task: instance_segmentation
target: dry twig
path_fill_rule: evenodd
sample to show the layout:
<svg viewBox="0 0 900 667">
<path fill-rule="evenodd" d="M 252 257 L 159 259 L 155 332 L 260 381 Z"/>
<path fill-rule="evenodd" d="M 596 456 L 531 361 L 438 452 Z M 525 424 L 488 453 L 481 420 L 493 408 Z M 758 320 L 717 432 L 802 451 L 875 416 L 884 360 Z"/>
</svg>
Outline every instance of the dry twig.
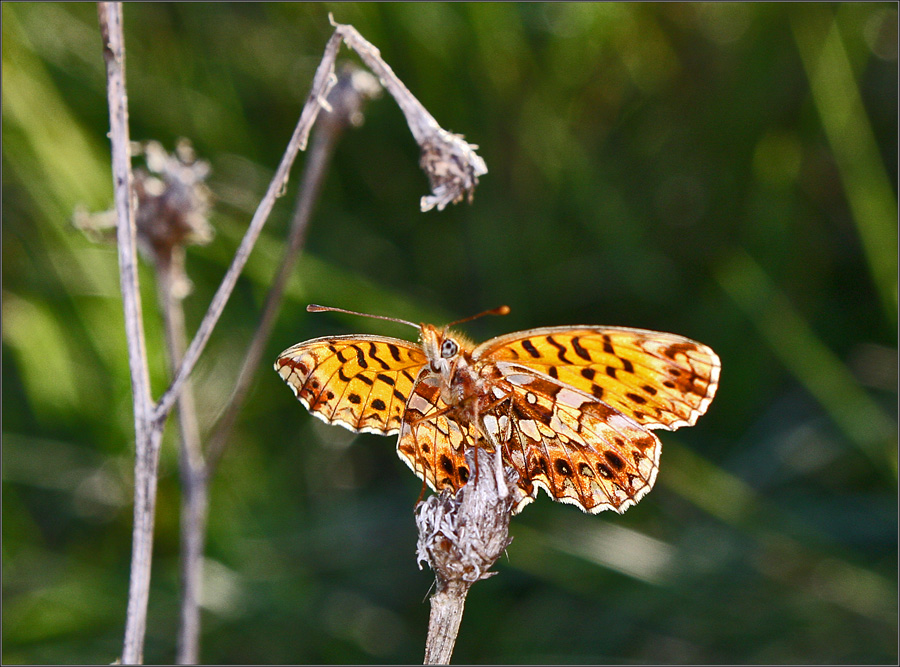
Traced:
<svg viewBox="0 0 900 667">
<path fill-rule="evenodd" d="M 204 182 L 209 172 L 209 163 L 197 160 L 189 143 L 182 139 L 173 155 L 167 154 L 158 142 L 146 142 L 141 149 L 146 158 L 147 168 L 135 170 L 135 189 L 137 193 L 137 227 L 138 241 L 156 269 L 158 300 L 163 319 L 170 372 L 174 375 L 184 353 L 187 339 L 183 303 L 190 290 L 185 264 L 185 245 L 204 244 L 212 240 L 213 232 L 208 222 L 211 195 Z M 192 387 L 188 379 L 178 398 L 178 419 L 180 435 L 179 466 L 182 492 L 181 515 L 181 621 L 179 625 L 177 659 L 180 664 L 196 663 L 199 657 L 200 603 L 202 596 L 202 564 L 208 503 L 207 472 L 202 449 Z"/>
<path fill-rule="evenodd" d="M 333 36 L 326 46 L 326 54 L 331 54 L 329 63 L 323 60 L 315 74 L 311 92 L 304 106 L 300 118 L 280 163 L 266 193 L 260 203 L 225 275 L 207 310 L 170 386 L 158 401 L 154 415 L 162 422 L 171 409 L 184 382 L 196 363 L 218 320 L 257 239 L 277 199 L 284 193 L 290 169 L 299 151 L 305 149 L 310 131 L 321 109 L 326 107 L 325 99 L 335 82 L 333 70 L 334 58 L 341 41 L 337 36 Z"/>
<path fill-rule="evenodd" d="M 156 494 L 156 474 L 162 432 L 155 427 L 146 352 L 143 333 L 143 323 L 137 271 L 135 215 L 132 203 L 132 177 L 124 62 L 125 53 L 122 26 L 122 8 L 120 3 L 99 3 L 98 12 L 107 72 L 115 206 L 118 220 L 117 234 L 120 277 L 132 386 L 136 444 L 135 471 L 135 499 L 131 571 L 122 662 L 141 663 L 146 625 L 146 611 L 149 592 L 152 539 Z"/>
<path fill-rule="evenodd" d="M 436 573 L 436 587 L 431 599 L 431 610 L 424 664 L 449 664 L 459 628 L 468 591 L 475 582 L 494 575 L 489 569 L 512 541 L 507 533 L 514 502 L 513 492 L 519 475 L 510 467 L 504 467 L 504 481 L 492 473 L 499 452 L 489 454 L 477 446 L 465 452 L 469 470 L 479 471 L 454 495 L 446 491 L 430 497 L 417 508 L 416 522 L 419 532 L 417 559 L 420 565 L 426 562 Z M 505 482 L 506 489 L 499 488 Z"/>
<path fill-rule="evenodd" d="M 429 177 L 433 195 L 421 197 L 420 208 L 424 212 L 436 207 L 442 211 L 448 203 L 457 203 L 466 197 L 471 202 L 474 190 L 478 183 L 478 177 L 487 173 L 487 168 L 483 159 L 475 153 L 476 145 L 467 143 L 462 135 L 453 134 L 441 128 L 433 117 L 412 94 L 381 57 L 378 49 L 362 37 L 353 26 L 337 23 L 329 16 L 336 35 L 341 35 L 346 44 L 356 51 L 365 64 L 375 73 L 403 111 L 412 134 L 422 151 L 420 165 Z"/>
<path fill-rule="evenodd" d="M 364 103 L 380 94 L 381 88 L 370 74 L 352 65 L 343 69 L 327 100 L 330 110 L 321 116 L 305 166 L 298 192 L 287 243 L 278 269 L 268 291 L 259 323 L 250 344 L 230 399 L 210 437 L 207 458 L 211 470 L 215 468 L 226 446 L 236 418 L 247 396 L 253 378 L 258 368 L 281 304 L 284 291 L 305 240 L 311 214 L 320 192 L 336 143 L 347 127 L 360 125 L 363 121 L 362 110 Z"/>
</svg>

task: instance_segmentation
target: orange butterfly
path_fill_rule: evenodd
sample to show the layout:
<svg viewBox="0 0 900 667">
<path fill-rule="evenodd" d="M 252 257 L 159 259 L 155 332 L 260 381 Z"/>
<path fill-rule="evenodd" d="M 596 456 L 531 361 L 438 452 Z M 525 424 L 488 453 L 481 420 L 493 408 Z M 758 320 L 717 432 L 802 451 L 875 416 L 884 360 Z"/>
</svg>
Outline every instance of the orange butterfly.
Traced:
<svg viewBox="0 0 900 667">
<path fill-rule="evenodd" d="M 300 343 L 282 352 L 274 367 L 304 406 L 321 419 L 353 430 L 389 435 L 398 433 L 397 454 L 433 489 L 459 490 L 470 477 L 464 453 L 470 446 L 501 453 L 503 462 L 518 471 L 516 512 L 536 497 L 539 486 L 556 500 L 571 503 L 592 514 L 608 509 L 623 512 L 650 491 L 657 475 L 661 444 L 651 429 L 673 429 L 692 425 L 707 409 L 717 390 L 721 361 L 709 347 L 674 334 L 620 327 L 574 326 L 536 328 L 491 339 L 477 346 L 449 329 L 373 315 L 419 328 L 421 345 L 394 338 L 367 335 L 329 336 Z M 341 309 L 309 305 L 310 313 L 327 310 L 363 315 Z M 506 314 L 506 306 L 479 314 Z"/>
</svg>

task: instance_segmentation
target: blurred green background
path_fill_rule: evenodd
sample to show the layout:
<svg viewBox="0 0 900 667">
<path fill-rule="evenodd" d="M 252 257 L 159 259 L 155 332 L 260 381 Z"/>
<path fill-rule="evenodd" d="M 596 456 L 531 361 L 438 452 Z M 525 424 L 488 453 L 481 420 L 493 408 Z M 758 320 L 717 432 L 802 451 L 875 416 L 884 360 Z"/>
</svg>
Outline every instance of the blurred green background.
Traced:
<svg viewBox="0 0 900 667">
<path fill-rule="evenodd" d="M 897 3 L 799 4 L 139 4 L 124 6 L 132 139 L 157 139 L 170 149 L 185 136 L 212 165 L 215 241 L 188 254 L 194 292 L 185 302 L 190 332 L 196 327 L 285 148 L 331 30 L 326 13 L 357 27 L 442 125 L 476 143 L 489 168 L 472 203 L 422 215 L 417 202 L 429 189 L 402 114 L 387 95 L 367 106 L 365 125 L 343 135 L 262 366 L 212 488 L 202 645 L 205 662 L 420 663 L 433 575 L 416 569 L 413 507 L 422 485 L 395 456 L 393 439 L 353 434 L 311 418 L 269 366 L 281 349 L 328 332 L 415 335 L 401 325 L 303 310 L 310 301 L 439 324 L 505 303 L 513 312 L 460 327 L 479 340 L 518 329 L 561 324 L 610 324 L 672 331 L 707 343 L 722 357 L 721 387 L 709 411 L 693 428 L 666 434 L 656 489 L 627 514 L 590 516 L 542 496 L 511 523 L 512 544 L 491 578 L 471 591 L 453 661 L 460 663 L 894 663 L 898 660 L 897 551 Z M 130 559 L 133 422 L 115 249 L 90 243 L 70 222 L 77 204 L 98 212 L 112 205 L 105 78 L 95 4 L 3 4 L 2 453 L 2 659 L 3 663 L 109 663 L 120 655 Z M 207 430 L 227 399 L 281 252 L 302 163 L 302 155 L 194 375 L 201 425 Z M 179 490 L 174 422 L 169 421 L 162 457 L 146 662 L 173 662 L 178 618 Z M 144 264 L 141 276 L 154 397 L 166 387 L 165 356 L 151 270 Z"/>
</svg>

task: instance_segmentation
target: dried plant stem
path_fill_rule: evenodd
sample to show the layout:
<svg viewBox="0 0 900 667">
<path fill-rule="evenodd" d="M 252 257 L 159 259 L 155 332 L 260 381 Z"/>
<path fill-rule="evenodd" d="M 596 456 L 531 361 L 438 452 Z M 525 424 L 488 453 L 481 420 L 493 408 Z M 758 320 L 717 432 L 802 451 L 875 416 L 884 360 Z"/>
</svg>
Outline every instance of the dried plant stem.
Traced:
<svg viewBox="0 0 900 667">
<path fill-rule="evenodd" d="M 342 40 L 346 42 L 380 78 L 405 114 L 410 129 L 423 152 L 422 164 L 432 184 L 433 196 L 422 198 L 421 207 L 423 211 L 436 206 L 440 211 L 447 203 L 459 201 L 465 196 L 471 196 L 479 176 L 488 172 L 482 158 L 473 151 L 476 147 L 465 142 L 462 137 L 443 130 L 381 58 L 378 49 L 369 43 L 350 25 L 336 24 L 335 31 L 327 44 L 313 80 L 313 84 L 296 129 L 270 187 L 260 204 L 226 274 L 207 311 L 170 387 L 159 400 L 154 416 L 161 420 L 167 415 L 184 380 L 193 368 L 217 321 L 257 238 L 278 196 L 283 193 L 290 168 L 299 150 L 304 150 L 311 129 L 321 109 L 332 110 L 325 100 L 336 79 L 334 72 L 336 56 Z"/>
<path fill-rule="evenodd" d="M 475 153 L 476 146 L 465 142 L 462 136 L 451 133 L 441 128 L 435 119 L 413 95 L 381 57 L 378 49 L 362 37 L 353 26 L 337 23 L 329 16 L 336 35 L 340 35 L 346 44 L 356 52 L 367 66 L 376 74 L 403 112 L 411 132 L 422 151 L 420 165 L 429 177 L 432 189 L 432 195 L 420 198 L 420 207 L 423 212 L 435 207 L 441 211 L 448 203 L 455 203 L 467 197 L 471 200 L 479 176 L 487 174 L 487 167 L 483 159 Z"/>
<path fill-rule="evenodd" d="M 283 194 L 291 167 L 299 151 L 305 149 L 309 133 L 329 91 L 335 82 L 333 72 L 334 55 L 340 44 L 340 38 L 336 35 L 331 38 L 326 46 L 326 54 L 332 53 L 329 67 L 324 60 L 316 71 L 311 92 L 294 132 L 268 189 L 258 207 L 227 271 L 194 337 L 170 386 L 159 400 L 155 413 L 161 421 L 170 411 L 185 380 L 194 367 L 218 320 L 257 239 L 274 205 L 276 199 Z"/>
<path fill-rule="evenodd" d="M 178 399 L 177 407 L 180 439 L 179 462 L 182 495 L 180 532 L 181 540 L 181 607 L 176 659 L 179 664 L 196 664 L 199 658 L 200 604 L 202 597 L 203 562 L 208 506 L 208 480 L 207 469 L 201 446 L 193 392 L 190 380 L 186 380 Z M 187 338 L 182 300 L 178 295 L 176 285 L 185 279 L 185 254 L 183 246 L 178 245 L 171 248 L 170 254 L 156 254 L 156 268 L 158 296 L 163 318 L 170 371 L 174 374 L 184 353 Z"/>
<path fill-rule="evenodd" d="M 432 598 L 424 664 L 449 664 L 462 618 L 467 593 L 473 584 L 494 574 L 489 569 L 510 543 L 508 532 L 509 521 L 515 503 L 512 490 L 516 488 L 517 474 L 511 467 L 504 467 L 502 479 L 493 473 L 494 465 L 503 465 L 498 452 L 488 453 L 476 446 L 465 453 L 469 470 L 476 471 L 471 480 L 454 495 L 446 491 L 430 497 L 418 506 L 416 520 L 419 531 L 417 558 L 420 564 L 425 562 L 435 571 L 436 588 Z"/>
<path fill-rule="evenodd" d="M 136 438 L 135 499 L 131 574 L 122 663 L 135 664 L 142 662 L 150 579 L 159 452 L 163 425 L 212 331 L 276 199 L 283 190 L 291 166 L 298 151 L 305 147 L 307 138 L 327 92 L 333 84 L 333 54 L 330 67 L 320 67 L 313 82 L 313 89 L 280 165 L 220 286 L 190 346 L 182 359 L 171 385 L 155 407 L 151 398 L 137 277 L 136 236 L 133 205 L 131 161 L 124 68 L 124 39 L 122 29 L 122 7 L 120 3 L 99 3 L 98 12 L 107 70 L 115 196 L 118 225 L 117 233 L 123 301 L 134 402 Z M 189 513 L 205 524 L 205 501 L 191 495 Z M 202 554 L 202 542 L 191 541 L 196 557 L 191 560 L 193 570 Z M 336 52 L 341 38 L 334 36 L 325 51 Z M 205 531 L 192 530 L 194 535 Z"/>
<path fill-rule="evenodd" d="M 156 494 L 156 475 L 162 430 L 156 428 L 150 390 L 137 271 L 135 213 L 132 204 L 133 199 L 130 144 L 124 62 L 125 55 L 122 25 L 122 7 L 120 3 L 98 3 L 98 14 L 107 73 L 115 207 L 118 221 L 117 234 L 120 277 L 132 388 L 135 425 L 135 497 L 131 571 L 122 662 L 139 663 L 142 659 L 152 555 L 152 540 Z"/>
<path fill-rule="evenodd" d="M 454 581 L 449 583 L 441 590 L 436 591 L 431 598 L 431 606 L 424 664 L 449 664 L 455 644 L 463 614 L 466 597 L 471 585 L 464 582 Z"/>
<path fill-rule="evenodd" d="M 205 473 L 205 469 L 199 470 L 183 467 L 181 471 L 182 487 L 181 520 L 181 573 L 182 591 L 180 621 L 177 643 L 177 663 L 182 664 L 195 664 L 199 663 L 200 635 L 200 606 L 202 599 L 203 567 L 209 497 L 209 478 Z"/>
<path fill-rule="evenodd" d="M 330 159 L 342 129 L 357 119 L 364 99 L 378 89 L 373 77 L 360 71 L 352 72 L 347 70 L 327 98 L 332 110 L 319 123 L 301 181 L 290 234 L 280 269 L 270 289 L 258 328 L 250 345 L 231 399 L 212 435 L 205 456 L 201 448 L 189 380 L 184 383 L 178 402 L 182 437 L 180 464 L 182 487 L 181 537 L 181 570 L 182 592 L 177 661 L 182 664 L 193 664 L 199 661 L 200 608 L 203 572 L 203 562 L 210 482 L 232 430 L 235 418 L 247 395 L 277 314 L 285 286 L 303 243 L 309 219 L 319 194 Z M 180 299 L 174 297 L 174 286 L 184 280 L 183 247 L 177 247 L 171 258 L 157 256 L 158 275 L 173 376 L 181 360 L 185 346 L 184 318 Z"/>
<path fill-rule="evenodd" d="M 215 468 L 223 453 L 237 416 L 247 397 L 254 375 L 258 369 L 281 303 L 285 287 L 304 243 L 309 219 L 322 184 L 337 136 L 331 133 L 325 136 L 320 132 L 314 138 L 298 194 L 287 245 L 282 256 L 281 263 L 267 294 L 259 323 L 249 346 L 229 402 L 209 441 L 208 458 L 211 468 Z"/>
<path fill-rule="evenodd" d="M 335 146 L 344 129 L 355 121 L 366 98 L 374 96 L 378 90 L 377 84 L 371 77 L 361 78 L 362 71 L 346 70 L 341 76 L 327 99 L 332 111 L 322 116 L 312 142 L 301 179 L 287 243 L 278 269 L 266 297 L 259 324 L 251 341 L 230 399 L 209 439 L 207 458 L 210 471 L 215 469 L 227 444 L 236 418 L 248 394 L 254 375 L 258 369 L 281 304 L 285 288 L 305 241 L 309 220 L 320 193 Z"/>
</svg>

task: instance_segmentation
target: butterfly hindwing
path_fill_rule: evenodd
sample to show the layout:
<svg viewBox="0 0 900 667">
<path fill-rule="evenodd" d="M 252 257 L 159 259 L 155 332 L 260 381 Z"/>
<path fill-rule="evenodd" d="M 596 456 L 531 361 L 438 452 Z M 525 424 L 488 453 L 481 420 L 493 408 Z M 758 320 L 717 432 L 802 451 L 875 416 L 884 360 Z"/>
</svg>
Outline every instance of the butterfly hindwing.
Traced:
<svg viewBox="0 0 900 667">
<path fill-rule="evenodd" d="M 504 377 L 501 390 L 509 399 L 498 405 L 495 411 L 483 418 L 485 426 L 503 445 L 504 459 L 519 472 L 519 484 L 523 497 L 516 511 L 536 497 L 538 487 L 543 488 L 553 498 L 576 505 L 587 512 L 594 513 L 607 509 L 623 512 L 649 491 L 655 480 L 659 462 L 660 444 L 654 434 L 630 418 L 589 395 L 550 377 L 537 374 L 527 367 L 502 362 L 497 365 Z"/>
<path fill-rule="evenodd" d="M 328 423 L 336 423 L 355 431 L 364 431 L 387 435 L 400 431 L 406 403 L 419 372 L 427 360 L 421 348 L 407 341 L 387 337 L 356 335 L 323 337 L 298 344 L 284 351 L 276 361 L 275 368 L 301 402 L 314 414 Z"/>
<path fill-rule="evenodd" d="M 473 351 L 473 357 L 484 362 L 508 361 L 524 365 L 591 395 L 648 428 L 674 429 L 694 423 L 710 404 L 717 388 L 720 363 L 714 352 L 706 346 L 678 335 L 637 329 L 610 327 L 546 327 L 511 334 L 488 340 Z"/>
<path fill-rule="evenodd" d="M 459 419 L 456 411 L 450 409 L 440 398 L 439 377 L 425 371 L 413 389 L 407 407 L 397 445 L 398 456 L 421 478 L 434 490 L 448 489 L 455 492 L 467 482 L 470 474 L 465 457 L 465 450 L 479 444 L 478 430 L 469 422 Z"/>
</svg>

